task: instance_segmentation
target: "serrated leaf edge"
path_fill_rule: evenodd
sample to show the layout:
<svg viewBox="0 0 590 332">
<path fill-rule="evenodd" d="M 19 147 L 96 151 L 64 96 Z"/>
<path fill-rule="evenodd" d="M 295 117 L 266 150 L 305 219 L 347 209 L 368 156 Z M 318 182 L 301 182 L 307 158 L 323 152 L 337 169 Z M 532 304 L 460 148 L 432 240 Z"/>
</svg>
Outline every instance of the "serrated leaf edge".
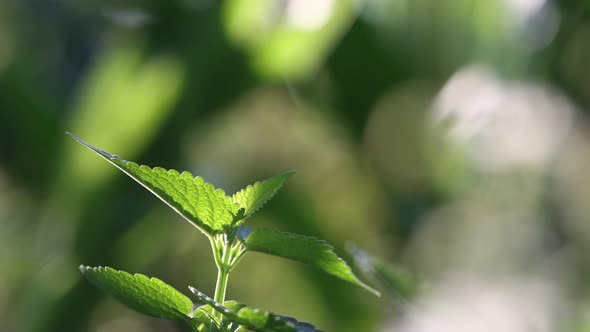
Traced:
<svg viewBox="0 0 590 332">
<path fill-rule="evenodd" d="M 236 323 L 247 327 L 250 329 L 254 328 L 257 331 L 265 331 L 263 328 L 254 326 L 247 320 L 239 316 L 238 312 L 235 312 L 217 302 L 213 299 L 192 286 L 188 286 L 189 290 L 198 297 L 201 302 L 210 306 L 215 310 L 225 315 Z M 297 321 L 293 318 L 281 316 L 261 309 L 255 308 L 245 307 L 254 312 L 272 316 L 274 320 L 281 321 L 286 325 L 297 331 L 297 323 L 303 324 L 307 326 L 315 328 L 312 324 L 306 323 L 302 323 Z"/>
<path fill-rule="evenodd" d="M 379 297 L 382 296 L 380 292 L 361 281 L 353 272 L 351 267 L 346 261 L 336 254 L 334 246 L 333 246 L 326 241 L 312 236 L 303 235 L 295 233 L 279 231 L 267 228 L 263 228 L 259 230 L 267 230 L 274 233 L 289 235 L 293 237 L 300 238 L 317 242 L 321 246 L 325 252 L 334 257 L 345 266 L 356 283 L 359 286 Z M 246 237 L 245 244 L 247 249 L 252 251 L 270 254 L 262 251 L 253 250 L 248 247 L 248 242 Z M 333 274 L 321 271 L 344 281 L 350 282 L 349 280 L 343 279 Z M 295 261 L 312 266 L 317 269 L 318 268 L 310 264 L 296 260 Z M 279 255 L 269 254 L 276 256 L 293 260 L 292 258 L 284 257 Z"/>
<path fill-rule="evenodd" d="M 213 233 L 214 233 L 212 229 L 205 229 L 206 224 L 201 221 L 203 226 L 200 225 L 190 217 L 176 207 L 169 203 L 166 199 L 143 183 L 133 174 L 116 163 L 115 160 L 124 164 L 127 165 L 131 163 L 136 165 L 140 168 L 144 167 L 151 170 L 162 169 L 168 173 L 173 172 L 180 174 L 176 169 L 167 169 L 160 167 L 151 167 L 147 165 L 141 165 L 134 162 L 123 159 L 121 157 L 109 153 L 86 142 L 70 132 L 65 132 L 75 140 L 91 150 L 127 175 L 146 189 L 158 198 L 178 214 L 204 234 L 209 237 Z M 215 188 L 213 185 L 205 181 L 202 177 L 194 175 L 187 171 L 183 171 L 183 173 L 188 173 L 193 179 L 193 181 L 198 178 L 203 180 L 203 185 L 209 185 Z M 232 197 L 226 195 L 224 189 L 216 188 L 214 192 L 222 192 L 224 196 L 228 198 L 232 201 L 232 205 L 239 205 L 238 203 L 234 202 Z"/>
<path fill-rule="evenodd" d="M 113 268 L 106 266 L 99 266 L 95 267 L 80 265 L 79 268 L 82 274 L 86 276 L 84 273 L 91 270 L 94 272 L 99 272 L 103 271 L 114 272 L 115 274 L 126 275 L 131 277 L 134 279 L 141 277 L 145 277 L 151 282 L 160 282 L 167 286 L 172 288 L 181 294 L 187 296 L 181 293 L 173 287 L 169 285 L 161 279 L 154 277 L 149 277 L 145 275 L 140 273 L 136 273 L 132 274 L 122 270 L 117 270 Z M 190 313 L 185 313 L 174 307 L 170 307 L 176 311 L 182 316 L 190 320 Z M 151 288 L 165 297 L 169 296 L 168 295 L 155 288 Z"/>
<path fill-rule="evenodd" d="M 233 311 L 228 308 L 217 302 L 213 299 L 192 286 L 188 286 L 189 290 L 198 297 L 199 300 L 203 303 L 209 305 L 214 309 L 218 311 L 232 319 L 236 319 L 242 321 L 240 322 L 236 321 L 236 323 L 240 324 L 245 324 L 248 322 L 245 322 L 238 317 L 236 312 Z"/>
<path fill-rule="evenodd" d="M 240 202 L 236 202 L 235 198 L 238 194 L 246 191 L 255 186 L 265 182 L 270 181 L 276 178 L 288 175 L 283 182 L 284 183 L 291 177 L 297 173 L 294 171 L 289 171 L 284 173 L 277 175 L 267 179 L 257 181 L 254 183 L 249 185 L 233 194 L 231 197 L 233 202 L 240 205 L 239 206 L 244 209 L 246 208 L 239 203 Z M 249 212 L 241 219 L 242 221 L 248 218 L 263 207 L 269 201 L 277 194 L 278 190 L 277 190 L 265 201 L 257 208 Z"/>
</svg>

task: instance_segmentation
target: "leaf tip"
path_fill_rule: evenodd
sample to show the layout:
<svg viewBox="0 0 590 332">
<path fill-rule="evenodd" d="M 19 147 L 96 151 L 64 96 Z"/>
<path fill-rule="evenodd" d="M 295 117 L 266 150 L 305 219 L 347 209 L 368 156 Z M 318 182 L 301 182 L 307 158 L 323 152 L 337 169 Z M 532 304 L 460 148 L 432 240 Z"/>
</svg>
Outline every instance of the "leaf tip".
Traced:
<svg viewBox="0 0 590 332">
<path fill-rule="evenodd" d="M 205 303 L 213 301 L 211 298 L 197 289 L 191 286 L 188 286 L 189 290 L 195 295 L 196 295 L 200 302 L 205 302 Z"/>
<path fill-rule="evenodd" d="M 86 143 L 78 137 L 72 133 L 68 131 L 65 131 L 65 133 L 75 140 L 83 144 Z"/>
<path fill-rule="evenodd" d="M 116 165 L 116 162 L 120 162 L 126 164 L 131 163 L 128 161 L 123 159 L 116 155 L 111 154 L 88 143 L 83 140 L 75 135 L 67 131 L 65 132 L 75 140 L 87 148 L 91 150 L 108 161 L 112 163 L 115 162 L 115 166 L 120 167 Z"/>
<path fill-rule="evenodd" d="M 200 291 L 193 287 L 192 286 L 188 286 L 188 288 L 192 293 L 197 295 L 202 294 Z"/>
<path fill-rule="evenodd" d="M 296 174 L 296 171 L 288 171 L 286 172 L 281 174 L 274 177 L 275 178 L 282 178 L 283 182 L 285 182 L 290 178 Z"/>
<path fill-rule="evenodd" d="M 377 297 L 381 298 L 381 292 L 380 292 L 365 284 L 361 285 L 367 290 Z"/>
</svg>

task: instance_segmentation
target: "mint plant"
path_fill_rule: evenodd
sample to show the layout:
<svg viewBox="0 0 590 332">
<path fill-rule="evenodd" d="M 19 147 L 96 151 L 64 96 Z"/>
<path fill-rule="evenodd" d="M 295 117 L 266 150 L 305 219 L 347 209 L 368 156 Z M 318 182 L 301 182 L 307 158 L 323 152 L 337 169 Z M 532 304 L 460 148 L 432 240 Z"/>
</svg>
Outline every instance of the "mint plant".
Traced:
<svg viewBox="0 0 590 332">
<path fill-rule="evenodd" d="M 273 197 L 294 172 L 285 173 L 249 186 L 230 196 L 220 189 L 189 173 L 137 164 L 106 152 L 89 144 L 72 134 L 68 133 L 72 137 L 132 178 L 160 199 L 206 236 L 210 243 L 218 272 L 214 297 L 210 298 L 193 287 L 188 287 L 198 300 L 196 305 L 182 293 L 158 279 L 138 274 L 133 275 L 107 267 L 96 267 L 80 266 L 81 272 L 92 284 L 138 312 L 160 318 L 185 322 L 193 331 L 247 331 L 276 332 L 317 331 L 312 325 L 299 322 L 295 319 L 252 308 L 234 301 L 226 301 L 226 290 L 230 274 L 247 252 L 259 252 L 283 257 L 307 264 L 344 281 L 363 288 L 379 297 L 379 293 L 358 279 L 344 260 L 337 256 L 330 244 L 316 238 L 268 229 L 251 229 L 244 226 L 245 221 Z"/>
</svg>

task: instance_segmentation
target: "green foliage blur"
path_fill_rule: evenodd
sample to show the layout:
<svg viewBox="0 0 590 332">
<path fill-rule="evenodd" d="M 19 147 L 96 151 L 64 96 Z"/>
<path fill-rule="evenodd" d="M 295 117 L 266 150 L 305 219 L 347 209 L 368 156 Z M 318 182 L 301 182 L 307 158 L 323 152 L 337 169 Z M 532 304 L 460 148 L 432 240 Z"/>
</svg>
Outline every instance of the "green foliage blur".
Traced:
<svg viewBox="0 0 590 332">
<path fill-rule="evenodd" d="M 590 119 L 590 2 L 586 0 L 179 0 L 161 1 L 139 0 L 5 0 L 0 2 L 0 331 L 37 332 L 66 331 L 182 331 L 183 327 L 137 314 L 94 289 L 79 273 L 78 265 L 103 266 L 156 276 L 188 294 L 187 284 L 213 295 L 216 270 L 207 240 L 145 190 L 69 138 L 66 130 L 103 149 L 142 164 L 187 170 L 232 193 L 248 184 L 292 169 L 298 173 L 251 223 L 326 239 L 344 256 L 350 242 L 386 262 L 403 266 L 428 281 L 428 288 L 411 300 L 394 293 L 379 299 L 306 267 L 276 258 L 249 253 L 230 278 L 227 298 L 309 322 L 325 331 L 590 331 Z"/>
</svg>

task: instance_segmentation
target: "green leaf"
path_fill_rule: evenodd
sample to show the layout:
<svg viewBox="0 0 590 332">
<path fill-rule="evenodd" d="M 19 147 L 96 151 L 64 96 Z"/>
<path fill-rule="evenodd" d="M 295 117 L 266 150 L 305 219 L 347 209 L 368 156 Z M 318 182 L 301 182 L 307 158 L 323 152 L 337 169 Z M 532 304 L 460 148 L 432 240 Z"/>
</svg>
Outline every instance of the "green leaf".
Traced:
<svg viewBox="0 0 590 332">
<path fill-rule="evenodd" d="M 230 321 L 245 327 L 249 330 L 260 332 L 320 332 L 311 324 L 299 322 L 293 318 L 277 315 L 273 313 L 257 309 L 253 309 L 245 305 L 232 301 L 226 301 L 225 306 L 218 303 L 203 293 L 193 287 L 188 288 L 198 297 L 199 301 L 207 305 L 199 308 L 195 313 L 201 310 L 205 311 L 212 309 L 221 313 Z"/>
<path fill-rule="evenodd" d="M 283 185 L 285 181 L 295 174 L 295 172 L 288 172 L 283 174 L 276 176 L 266 180 L 257 182 L 234 194 L 232 197 L 233 202 L 237 203 L 245 210 L 244 215 L 244 219 L 250 216 L 264 205 L 269 200 L 270 200 Z"/>
<path fill-rule="evenodd" d="M 374 278 L 382 285 L 384 289 L 397 296 L 407 299 L 413 298 L 416 295 L 425 287 L 424 283 L 411 273 L 403 268 L 383 261 L 354 246 L 349 246 L 348 250 L 352 255 L 355 265 L 359 267 L 363 273 Z"/>
<path fill-rule="evenodd" d="M 136 311 L 155 317 L 188 322 L 193 309 L 193 304 L 191 300 L 177 290 L 156 278 L 150 278 L 144 275 L 138 274 L 132 275 L 123 271 L 118 271 L 108 267 L 94 267 L 80 266 L 80 270 L 85 277 L 94 285 Z"/>
<path fill-rule="evenodd" d="M 324 272 L 343 280 L 362 287 L 380 297 L 379 292 L 365 284 L 356 277 L 346 262 L 335 254 L 332 246 L 322 240 L 312 237 L 295 234 L 276 231 L 268 229 L 259 229 L 253 231 L 245 240 L 244 242 L 248 250 L 269 254 L 291 259 L 297 261 L 316 267 Z"/>
<path fill-rule="evenodd" d="M 207 234 L 220 233 L 233 224 L 239 211 L 239 204 L 233 203 L 231 198 L 225 195 L 224 191 L 220 189 L 215 189 L 213 185 L 207 183 L 200 177 L 194 177 L 188 172 L 179 173 L 175 170 L 166 170 L 159 167 L 151 168 L 147 166 L 124 160 L 117 156 L 97 148 L 89 144 L 72 134 L 68 133 L 74 139 L 93 151 L 113 165 L 135 180 L 159 198 L 188 221 Z"/>
<path fill-rule="evenodd" d="M 207 331 L 211 325 L 211 320 L 216 319 L 213 315 L 214 309 L 209 305 L 202 305 L 193 311 L 193 317 L 192 315 L 193 325 L 197 327 L 197 331 Z M 235 301 L 225 301 L 224 306 L 230 310 L 235 312 L 246 306 Z M 226 317 L 221 324 L 227 330 L 236 330 L 239 324 L 231 322 Z"/>
</svg>

